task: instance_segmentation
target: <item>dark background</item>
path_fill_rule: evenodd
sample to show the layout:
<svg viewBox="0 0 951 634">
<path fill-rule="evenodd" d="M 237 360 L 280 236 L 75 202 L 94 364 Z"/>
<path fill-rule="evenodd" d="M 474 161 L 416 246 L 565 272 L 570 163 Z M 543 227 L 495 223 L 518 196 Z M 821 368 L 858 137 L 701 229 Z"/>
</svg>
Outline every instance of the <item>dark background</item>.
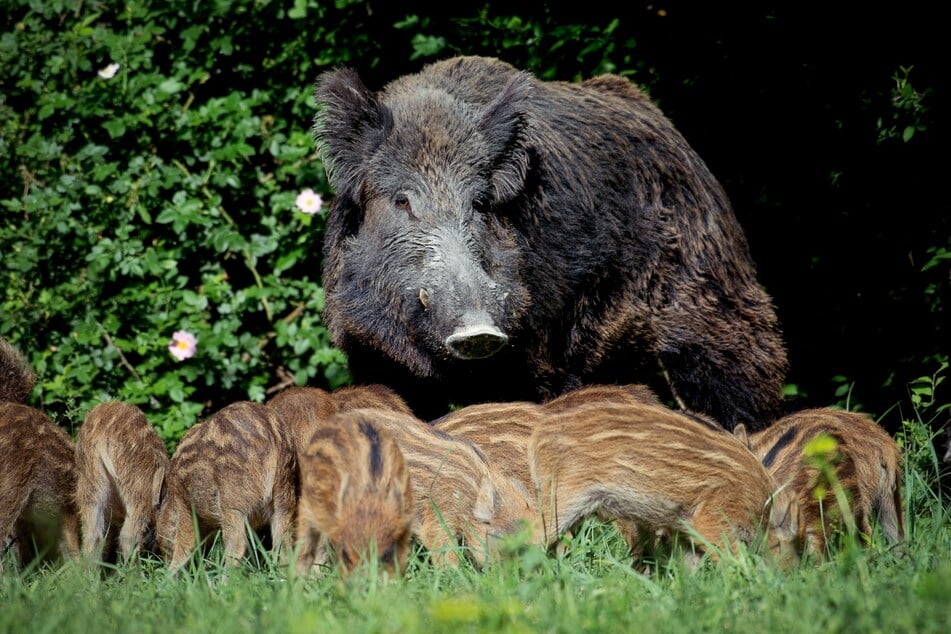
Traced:
<svg viewBox="0 0 951 634">
<path fill-rule="evenodd" d="M 574 3 L 569 7 L 520 2 L 431 4 L 410 2 L 376 8 L 368 29 L 414 14 L 425 16 L 428 33 L 458 33 L 459 16 L 482 11 L 490 15 L 516 15 L 551 27 L 566 24 L 607 25 L 614 17 L 621 21 L 612 36 L 619 53 L 631 55 L 633 80 L 643 85 L 721 180 L 746 231 L 763 285 L 775 300 L 790 354 L 790 408 L 837 404 L 871 412 L 892 430 L 909 411 L 909 381 L 935 373 L 948 355 L 949 259 L 923 273 L 931 248 L 951 249 L 951 219 L 946 184 L 949 180 L 947 103 L 949 70 L 945 23 L 927 3 L 854 7 L 833 3 L 777 3 L 741 8 L 718 3 Z M 431 58 L 408 61 L 411 51 L 405 40 L 393 40 L 392 52 L 373 65 L 356 67 L 373 89 L 402 73 L 414 71 Z M 915 116 L 894 107 L 891 94 L 903 66 L 914 89 L 923 95 L 924 111 Z M 495 54 L 520 67 L 528 61 L 517 46 L 502 53 L 490 46 L 455 45 L 452 36 L 436 58 L 459 53 Z M 557 78 L 569 80 L 590 76 L 592 69 L 566 55 Z M 879 122 L 898 125 L 898 136 L 879 141 Z M 907 143 L 900 136 L 904 125 L 923 125 Z M 937 394 L 947 402 L 946 385 Z"/>
<path fill-rule="evenodd" d="M 748 237 L 764 285 L 775 299 L 788 344 L 791 366 L 789 381 L 799 386 L 802 404 L 824 405 L 836 400 L 837 375 L 852 383 L 852 403 L 880 415 L 901 400 L 907 403 L 907 383 L 929 370 L 922 362 L 949 353 L 947 310 L 949 281 L 947 261 L 929 276 L 921 273 L 928 247 L 949 246 L 949 207 L 946 196 L 948 131 L 946 117 L 948 68 L 935 14 L 907 3 L 899 10 L 851 9 L 833 4 L 788 3 L 756 14 L 705 2 L 702 9 L 674 10 L 641 33 L 641 50 L 650 56 L 659 78 L 653 94 L 725 186 Z M 888 116 L 893 74 L 901 67 L 914 67 L 909 77 L 918 90 L 932 90 L 926 98 L 928 129 L 906 143 L 898 139 L 877 143 L 876 120 Z M 940 284 L 941 310 L 933 310 L 924 291 L 929 284 Z"/>
</svg>

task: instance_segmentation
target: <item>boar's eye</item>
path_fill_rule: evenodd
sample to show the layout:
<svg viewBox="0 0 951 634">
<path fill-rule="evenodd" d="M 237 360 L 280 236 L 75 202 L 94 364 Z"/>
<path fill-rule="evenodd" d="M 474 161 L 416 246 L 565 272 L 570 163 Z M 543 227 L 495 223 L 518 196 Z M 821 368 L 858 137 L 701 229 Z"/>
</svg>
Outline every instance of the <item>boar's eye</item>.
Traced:
<svg viewBox="0 0 951 634">
<path fill-rule="evenodd" d="M 472 201 L 472 205 L 475 211 L 480 214 L 485 214 L 489 212 L 491 207 L 489 202 L 487 198 L 481 197 L 477 197 Z"/>
<path fill-rule="evenodd" d="M 408 197 L 405 193 L 399 193 L 394 196 L 393 201 L 394 206 L 408 215 L 410 219 L 416 219 L 416 217 L 413 213 L 412 206 Z"/>
</svg>

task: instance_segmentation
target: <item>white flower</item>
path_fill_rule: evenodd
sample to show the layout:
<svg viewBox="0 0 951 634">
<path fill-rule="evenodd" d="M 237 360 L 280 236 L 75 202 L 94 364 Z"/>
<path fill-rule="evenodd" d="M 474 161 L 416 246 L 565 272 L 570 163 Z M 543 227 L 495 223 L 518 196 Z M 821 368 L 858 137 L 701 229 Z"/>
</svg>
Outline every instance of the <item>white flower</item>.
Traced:
<svg viewBox="0 0 951 634">
<path fill-rule="evenodd" d="M 100 78 L 106 79 L 110 79 L 115 76 L 120 67 L 119 63 L 111 63 L 97 72 Z"/>
<path fill-rule="evenodd" d="M 296 199 L 296 205 L 300 210 L 302 212 L 308 214 L 315 214 L 321 210 L 323 202 L 321 196 L 309 188 L 300 192 Z"/>
</svg>

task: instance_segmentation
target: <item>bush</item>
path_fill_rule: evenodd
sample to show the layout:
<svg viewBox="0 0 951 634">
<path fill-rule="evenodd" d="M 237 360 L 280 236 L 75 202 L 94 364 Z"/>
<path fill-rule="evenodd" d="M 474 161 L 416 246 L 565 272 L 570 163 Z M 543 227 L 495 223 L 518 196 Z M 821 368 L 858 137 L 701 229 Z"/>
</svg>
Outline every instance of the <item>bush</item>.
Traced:
<svg viewBox="0 0 951 634">
<path fill-rule="evenodd" d="M 308 128 L 313 112 L 309 80 L 319 65 L 347 61 L 346 55 L 313 60 L 306 49 L 325 32 L 273 3 L 129 3 L 116 14 L 92 2 L 34 3 L 20 7 L 15 24 L 2 43 L 4 182 L 22 184 L 22 191 L 3 200 L 4 276 L 1 331 L 29 352 L 42 379 L 36 396 L 46 409 L 75 419 L 99 399 L 117 398 L 145 406 L 167 440 L 173 441 L 202 413 L 236 399 L 262 400 L 267 388 L 283 380 L 337 385 L 348 381 L 345 358 L 332 347 L 321 321 L 320 250 L 323 215 L 305 215 L 294 206 L 297 194 L 308 187 L 328 198 L 330 192 Z M 166 349 L 175 330 L 191 331 L 198 339 L 198 354 L 179 363 Z M 339 47 L 358 56 L 368 45 L 358 37 Z M 98 73 L 112 63 L 119 65 L 112 78 Z M 344 25 L 348 13 L 342 11 L 335 24 Z"/>
<path fill-rule="evenodd" d="M 607 56 L 615 47 L 610 37 L 617 21 L 603 27 L 551 26 L 548 13 L 536 21 L 490 15 L 486 7 L 457 22 L 454 38 L 437 32 L 454 24 L 399 14 L 390 4 L 341 0 L 335 3 L 250 1 L 113 3 L 39 0 L 12 4 L 0 45 L 0 178 L 10 186 L 0 197 L 2 259 L 0 333 L 26 352 L 40 377 L 34 403 L 66 426 L 76 426 L 89 408 L 103 399 L 118 399 L 141 405 L 170 446 L 199 418 L 236 399 L 263 400 L 269 391 L 290 383 L 335 387 L 350 381 L 344 354 L 332 346 L 320 318 L 323 300 L 320 273 L 324 210 L 309 216 L 294 205 L 299 192 L 311 188 L 326 201 L 332 196 L 311 136 L 313 82 L 320 70 L 345 63 L 382 76 L 408 71 L 437 55 L 499 46 L 511 53 L 513 62 L 538 65 L 541 75 L 560 64 L 586 72 L 617 69 Z M 168 352 L 173 333 L 181 329 L 198 338 L 195 356 L 179 361 Z"/>
</svg>

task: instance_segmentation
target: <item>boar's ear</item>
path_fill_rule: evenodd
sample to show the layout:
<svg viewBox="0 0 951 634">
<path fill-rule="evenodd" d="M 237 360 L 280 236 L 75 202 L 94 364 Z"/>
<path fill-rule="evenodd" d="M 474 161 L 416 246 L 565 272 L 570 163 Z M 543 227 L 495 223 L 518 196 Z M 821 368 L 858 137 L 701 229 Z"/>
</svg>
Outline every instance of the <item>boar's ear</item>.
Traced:
<svg viewBox="0 0 951 634">
<path fill-rule="evenodd" d="M 489 147 L 489 155 L 493 160 L 491 181 L 495 192 L 495 202 L 505 202 L 515 197 L 523 188 L 529 161 L 529 154 L 525 142 L 525 129 L 527 125 L 526 101 L 532 89 L 532 76 L 521 71 L 510 80 L 499 95 L 487 107 L 480 122 L 480 128 L 483 132 Z"/>
<path fill-rule="evenodd" d="M 366 87 L 353 69 L 343 68 L 322 73 L 316 81 L 315 100 L 319 108 L 314 120 L 314 137 L 332 185 L 339 195 L 342 189 L 349 194 L 357 184 L 366 156 L 378 146 L 392 127 L 392 114 Z"/>
</svg>

